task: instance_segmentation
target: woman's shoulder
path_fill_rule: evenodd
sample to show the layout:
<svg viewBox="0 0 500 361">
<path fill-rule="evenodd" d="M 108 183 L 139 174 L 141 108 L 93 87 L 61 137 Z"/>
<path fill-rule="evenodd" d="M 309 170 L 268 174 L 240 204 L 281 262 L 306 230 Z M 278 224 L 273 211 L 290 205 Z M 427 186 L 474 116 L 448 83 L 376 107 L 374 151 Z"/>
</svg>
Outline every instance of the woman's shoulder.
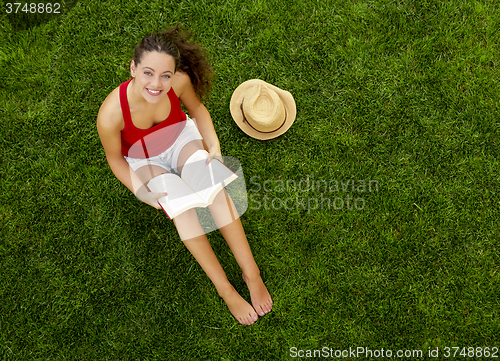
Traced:
<svg viewBox="0 0 500 361">
<path fill-rule="evenodd" d="M 121 130 L 124 126 L 124 121 L 120 101 L 119 91 L 119 87 L 117 87 L 108 95 L 100 107 L 97 119 L 97 123 L 98 127 Z"/>
<path fill-rule="evenodd" d="M 196 93 L 191 80 L 190 76 L 186 73 L 179 71 L 177 71 L 174 76 L 174 82 L 171 84 L 177 96 L 186 109 L 188 113 L 192 113 L 194 111 L 200 106 L 201 102 Z"/>
<path fill-rule="evenodd" d="M 189 90 L 193 88 L 190 77 L 187 73 L 180 71 L 182 70 L 177 70 L 173 76 L 172 81 L 172 87 L 174 91 L 179 98 L 183 95 L 182 94 Z"/>
</svg>

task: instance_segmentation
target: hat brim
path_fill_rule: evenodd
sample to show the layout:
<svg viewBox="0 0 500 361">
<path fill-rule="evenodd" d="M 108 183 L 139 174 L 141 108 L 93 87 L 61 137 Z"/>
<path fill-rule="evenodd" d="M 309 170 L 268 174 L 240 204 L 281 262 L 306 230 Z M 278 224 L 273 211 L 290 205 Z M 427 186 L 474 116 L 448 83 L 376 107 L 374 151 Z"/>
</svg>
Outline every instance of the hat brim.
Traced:
<svg viewBox="0 0 500 361">
<path fill-rule="evenodd" d="M 294 121 L 296 116 L 296 105 L 293 97 L 290 93 L 275 86 L 259 79 L 251 79 L 240 84 L 234 91 L 230 101 L 230 111 L 233 118 L 237 125 L 243 132 L 252 137 L 261 140 L 265 140 L 275 138 L 285 133 L 290 128 Z M 261 132 L 253 128 L 247 123 L 244 121 L 242 112 L 240 107 L 247 90 L 259 84 L 265 85 L 276 92 L 282 101 L 286 111 L 286 118 L 284 124 L 278 129 L 272 132 Z"/>
</svg>

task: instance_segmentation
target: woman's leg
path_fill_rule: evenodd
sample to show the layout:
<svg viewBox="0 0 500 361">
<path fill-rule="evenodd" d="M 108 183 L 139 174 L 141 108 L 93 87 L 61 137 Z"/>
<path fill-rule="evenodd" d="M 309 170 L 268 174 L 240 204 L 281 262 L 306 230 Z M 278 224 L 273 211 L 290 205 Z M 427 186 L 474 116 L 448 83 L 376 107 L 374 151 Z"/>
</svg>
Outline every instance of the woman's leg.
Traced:
<svg viewBox="0 0 500 361">
<path fill-rule="evenodd" d="M 254 308 L 240 296 L 229 282 L 209 243 L 207 238 L 200 225 L 195 210 L 191 209 L 174 218 L 174 223 L 181 238 L 186 246 L 209 277 L 214 284 L 219 294 L 225 301 L 234 317 L 242 324 L 249 325 L 253 324 L 258 318 Z M 140 167 L 135 173 L 145 185 L 150 179 L 164 173 L 168 173 L 164 168 L 154 165 Z"/>
<path fill-rule="evenodd" d="M 215 198 L 213 202 L 209 207 L 213 219 L 224 237 L 237 261 L 242 270 L 243 278 L 250 290 L 252 304 L 258 314 L 262 316 L 271 311 L 273 303 L 271 297 L 260 276 L 260 272 L 251 252 L 248 242 L 234 204 L 224 188 Z M 177 164 L 178 164 L 179 173 L 187 160 L 196 150 L 203 149 L 201 141 L 197 140 L 189 143 L 181 150 Z M 199 229 L 193 230 L 191 232 L 199 232 Z"/>
<path fill-rule="evenodd" d="M 195 209 L 190 209 L 174 218 L 174 222 L 181 238 L 188 249 L 211 280 L 216 288 L 218 293 L 225 301 L 234 317 L 241 323 L 248 325 L 253 324 L 257 319 L 257 315 L 253 307 L 240 296 L 228 280 L 199 222 Z M 196 151 L 202 148 L 201 141 L 197 140 L 189 143 L 184 146 L 181 151 L 177 162 L 178 166 L 178 171 L 181 172 L 183 166 L 189 157 Z"/>
<path fill-rule="evenodd" d="M 185 245 L 205 272 L 215 286 L 218 293 L 224 300 L 233 316 L 242 324 L 249 325 L 253 324 L 258 318 L 254 308 L 240 296 L 228 280 L 210 244 L 199 223 L 195 209 L 191 209 L 174 218 L 175 225 Z M 191 237 L 194 228 L 199 228 L 194 231 L 195 236 Z"/>
<path fill-rule="evenodd" d="M 260 276 L 260 272 L 253 256 L 240 219 L 233 216 L 237 213 L 233 201 L 232 201 L 225 189 L 217 195 L 209 209 L 214 220 L 229 246 L 237 262 L 242 270 L 242 276 L 250 291 L 252 304 L 257 313 L 262 316 L 271 311 L 273 302 L 271 297 Z"/>
</svg>

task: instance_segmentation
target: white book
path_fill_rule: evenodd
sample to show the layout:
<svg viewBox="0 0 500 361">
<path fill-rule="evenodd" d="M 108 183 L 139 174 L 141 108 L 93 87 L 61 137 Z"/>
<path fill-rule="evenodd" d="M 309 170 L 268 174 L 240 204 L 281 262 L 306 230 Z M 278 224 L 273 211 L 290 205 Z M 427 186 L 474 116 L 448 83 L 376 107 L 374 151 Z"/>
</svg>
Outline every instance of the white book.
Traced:
<svg viewBox="0 0 500 361">
<path fill-rule="evenodd" d="M 238 176 L 221 162 L 217 159 L 213 159 L 207 166 L 206 161 L 209 153 L 204 150 L 198 150 L 187 160 L 182 170 L 181 176 L 169 173 L 160 175 L 150 180 L 147 185 L 150 191 L 159 193 L 166 192 L 167 196 L 158 199 L 158 202 L 170 219 L 174 218 L 178 215 L 189 209 L 197 207 L 206 207 L 211 204 L 218 193 L 227 185 L 237 178 Z"/>
</svg>

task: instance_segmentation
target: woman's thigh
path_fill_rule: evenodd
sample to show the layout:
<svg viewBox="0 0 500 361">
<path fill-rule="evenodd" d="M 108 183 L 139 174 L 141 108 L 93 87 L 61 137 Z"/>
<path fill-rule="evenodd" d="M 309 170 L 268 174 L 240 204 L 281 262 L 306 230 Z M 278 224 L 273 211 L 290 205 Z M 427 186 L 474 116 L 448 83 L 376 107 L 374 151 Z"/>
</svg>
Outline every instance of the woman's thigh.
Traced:
<svg viewBox="0 0 500 361">
<path fill-rule="evenodd" d="M 165 174 L 169 172 L 165 168 L 155 165 L 146 165 L 137 169 L 135 172 L 143 184 L 147 184 L 151 179 L 161 174 Z"/>
<path fill-rule="evenodd" d="M 195 152 L 199 150 L 204 150 L 203 145 L 201 140 L 193 140 L 184 145 L 180 152 L 177 162 L 177 170 L 180 174 L 184 165 L 191 155 L 195 153 Z"/>
</svg>

